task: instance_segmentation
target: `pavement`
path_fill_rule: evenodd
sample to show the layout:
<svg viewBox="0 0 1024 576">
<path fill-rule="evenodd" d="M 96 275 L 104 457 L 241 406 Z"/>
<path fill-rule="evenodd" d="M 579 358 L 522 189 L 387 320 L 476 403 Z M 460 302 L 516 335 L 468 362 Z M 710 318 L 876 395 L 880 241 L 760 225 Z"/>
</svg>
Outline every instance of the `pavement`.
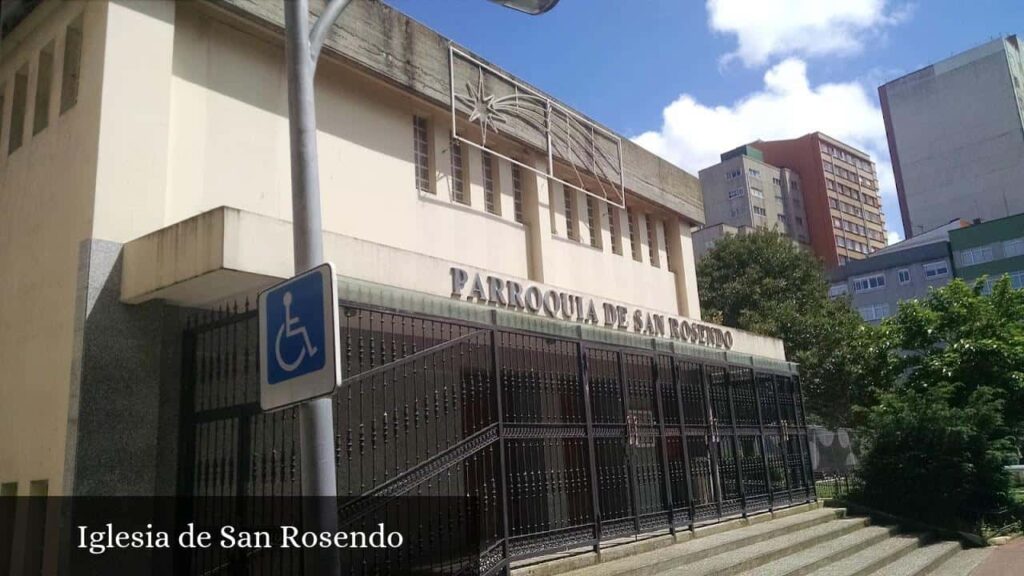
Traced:
<svg viewBox="0 0 1024 576">
<path fill-rule="evenodd" d="M 994 548 L 985 560 L 972 572 L 970 576 L 1019 576 L 1024 574 L 1024 537 L 1019 537 L 1008 543 Z"/>
</svg>

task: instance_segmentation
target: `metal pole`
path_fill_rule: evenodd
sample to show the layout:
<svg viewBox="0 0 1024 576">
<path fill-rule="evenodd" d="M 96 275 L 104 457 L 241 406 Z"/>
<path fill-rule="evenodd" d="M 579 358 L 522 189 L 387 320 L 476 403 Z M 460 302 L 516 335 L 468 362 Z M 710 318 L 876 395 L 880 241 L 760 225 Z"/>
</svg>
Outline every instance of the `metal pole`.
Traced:
<svg viewBox="0 0 1024 576">
<path fill-rule="evenodd" d="M 323 262 L 321 208 L 318 173 L 314 87 L 315 64 L 311 51 L 308 0 L 284 0 L 288 89 L 293 218 L 294 264 L 297 275 Z M 301 478 L 303 501 L 303 523 L 306 530 L 335 532 L 337 528 L 337 507 L 333 500 L 337 495 L 332 400 L 329 396 L 300 405 Z M 341 574 L 338 550 L 331 548 L 312 548 L 305 555 L 306 574 Z"/>
</svg>

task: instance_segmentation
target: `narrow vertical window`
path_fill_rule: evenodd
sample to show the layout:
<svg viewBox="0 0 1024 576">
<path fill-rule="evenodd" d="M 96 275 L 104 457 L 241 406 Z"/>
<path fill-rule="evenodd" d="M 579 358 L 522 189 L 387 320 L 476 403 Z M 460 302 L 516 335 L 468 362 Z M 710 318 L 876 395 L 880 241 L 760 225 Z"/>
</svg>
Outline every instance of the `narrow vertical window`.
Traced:
<svg viewBox="0 0 1024 576">
<path fill-rule="evenodd" d="M 632 209 L 626 208 L 628 232 L 630 238 L 632 255 L 633 259 L 638 262 L 642 261 L 642 255 L 638 239 L 637 228 L 637 223 Z"/>
<path fill-rule="evenodd" d="M 495 157 L 487 151 L 483 151 L 482 154 L 484 193 L 485 210 L 491 214 L 500 215 L 500 205 L 497 196 Z"/>
<path fill-rule="evenodd" d="M 563 189 L 565 213 L 566 235 L 568 239 L 577 240 L 578 236 L 576 232 L 575 222 L 576 218 L 575 207 L 573 200 L 574 191 L 564 185 Z"/>
<path fill-rule="evenodd" d="M 450 144 L 451 156 L 452 184 L 453 199 L 457 202 L 464 204 L 468 204 L 465 188 L 464 167 L 461 141 L 453 136 Z"/>
<path fill-rule="evenodd" d="M 601 245 L 601 238 L 597 215 L 598 207 L 595 200 L 591 195 L 586 195 L 586 205 L 588 225 L 590 246 L 599 248 Z"/>
<path fill-rule="evenodd" d="M 38 68 L 33 125 L 33 135 L 38 134 L 48 126 L 49 117 L 50 94 L 52 82 L 54 45 L 52 41 L 39 53 Z"/>
<path fill-rule="evenodd" d="M 514 209 L 514 218 L 517 223 L 524 223 L 523 210 L 523 201 L 522 180 L 521 167 L 513 162 L 512 167 L 513 193 Z"/>
<path fill-rule="evenodd" d="M 429 193 L 433 193 L 433 189 L 431 185 L 430 170 L 429 123 L 426 118 L 419 116 L 414 116 L 414 156 L 415 164 L 416 186 L 419 191 Z"/>
<path fill-rule="evenodd" d="M 74 106 L 78 100 L 81 66 L 81 62 L 83 39 L 83 16 L 79 15 L 67 28 L 66 35 L 62 76 L 60 113 L 63 114 Z"/>
<path fill-rule="evenodd" d="M 618 255 L 622 255 L 622 246 L 621 239 L 619 236 L 619 227 L 618 223 L 619 219 L 618 208 L 613 205 L 609 204 L 608 209 L 609 229 L 612 246 L 612 252 Z"/>
<path fill-rule="evenodd" d="M 15 74 L 13 92 L 12 111 L 10 125 L 10 131 L 8 151 L 9 155 L 22 146 L 25 121 L 28 75 L 28 65 L 26 64 Z"/>
<path fill-rule="evenodd" d="M 658 254 L 657 236 L 655 228 L 655 221 L 649 214 L 645 216 L 646 221 L 650 262 L 653 267 L 660 267 L 660 264 Z"/>
</svg>

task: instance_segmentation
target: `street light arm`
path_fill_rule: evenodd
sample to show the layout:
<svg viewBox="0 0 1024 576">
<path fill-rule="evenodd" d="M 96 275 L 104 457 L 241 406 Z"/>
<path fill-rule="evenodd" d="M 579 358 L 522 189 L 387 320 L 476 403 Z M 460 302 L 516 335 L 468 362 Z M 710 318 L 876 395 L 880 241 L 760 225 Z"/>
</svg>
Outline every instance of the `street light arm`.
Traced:
<svg viewBox="0 0 1024 576">
<path fill-rule="evenodd" d="M 312 64 L 315 68 L 317 62 L 328 32 L 352 0 L 330 0 L 319 17 L 310 33 L 310 53 Z"/>
</svg>

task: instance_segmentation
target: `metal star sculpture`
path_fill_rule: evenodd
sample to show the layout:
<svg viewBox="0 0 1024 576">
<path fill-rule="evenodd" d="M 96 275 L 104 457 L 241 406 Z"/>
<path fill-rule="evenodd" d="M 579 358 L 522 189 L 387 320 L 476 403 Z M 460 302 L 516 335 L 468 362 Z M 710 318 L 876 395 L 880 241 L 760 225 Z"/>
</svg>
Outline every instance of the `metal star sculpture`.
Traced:
<svg viewBox="0 0 1024 576">
<path fill-rule="evenodd" d="M 507 124 L 507 119 L 498 111 L 499 100 L 493 95 L 485 95 L 485 89 L 482 70 L 478 70 L 478 83 L 474 85 L 468 81 L 466 85 L 468 94 L 456 94 L 456 98 L 470 110 L 468 120 L 479 124 L 481 131 L 482 144 L 486 145 L 487 132 L 489 128 L 497 133 L 497 124 Z"/>
</svg>

